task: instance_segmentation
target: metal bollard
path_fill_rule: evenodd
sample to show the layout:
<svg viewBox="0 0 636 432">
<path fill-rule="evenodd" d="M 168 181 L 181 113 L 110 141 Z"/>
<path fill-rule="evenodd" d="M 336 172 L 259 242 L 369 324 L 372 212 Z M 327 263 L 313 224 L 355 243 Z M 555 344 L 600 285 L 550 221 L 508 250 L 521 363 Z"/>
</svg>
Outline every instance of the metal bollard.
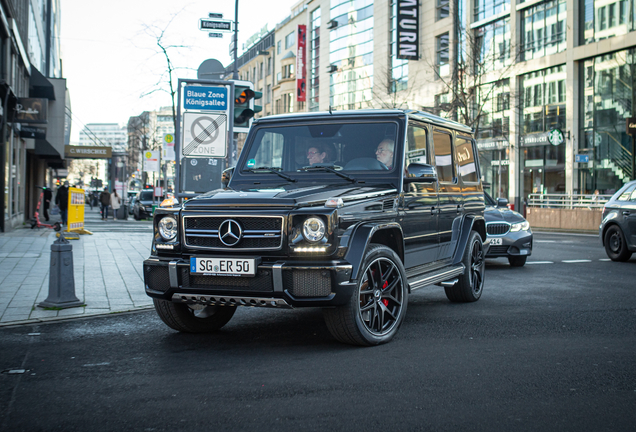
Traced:
<svg viewBox="0 0 636 432">
<path fill-rule="evenodd" d="M 49 280 L 49 294 L 45 301 L 38 304 L 38 307 L 47 308 L 53 307 L 62 309 L 82 306 L 86 306 L 75 296 L 75 291 L 73 267 L 73 263 L 72 246 L 62 233 L 59 238 L 51 245 L 51 254 Z"/>
</svg>

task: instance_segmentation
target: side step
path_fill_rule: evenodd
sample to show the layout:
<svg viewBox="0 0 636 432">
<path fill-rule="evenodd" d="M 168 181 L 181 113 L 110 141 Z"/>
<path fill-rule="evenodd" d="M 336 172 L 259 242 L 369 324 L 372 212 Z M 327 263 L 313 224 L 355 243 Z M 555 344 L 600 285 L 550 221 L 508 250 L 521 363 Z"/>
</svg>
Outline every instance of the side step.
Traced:
<svg viewBox="0 0 636 432">
<path fill-rule="evenodd" d="M 451 280 L 445 281 L 438 283 L 438 285 L 443 287 L 446 288 L 450 288 L 457 284 L 459 280 L 456 278 Z"/>
<path fill-rule="evenodd" d="M 458 281 L 456 277 L 464 273 L 465 268 L 464 264 L 460 264 L 433 274 L 426 274 L 413 277 L 409 279 L 409 284 L 412 291 L 431 285 L 438 284 L 448 287 L 455 285 Z"/>
</svg>

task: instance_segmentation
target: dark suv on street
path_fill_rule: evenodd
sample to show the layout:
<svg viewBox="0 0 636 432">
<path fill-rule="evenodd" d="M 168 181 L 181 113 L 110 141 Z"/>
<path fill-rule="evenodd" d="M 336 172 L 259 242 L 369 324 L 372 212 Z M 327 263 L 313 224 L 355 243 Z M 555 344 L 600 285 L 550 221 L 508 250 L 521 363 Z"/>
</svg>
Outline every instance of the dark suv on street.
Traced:
<svg viewBox="0 0 636 432">
<path fill-rule="evenodd" d="M 423 112 L 397 110 L 364 110 L 270 116 L 254 121 L 236 166 L 224 172 L 225 189 L 214 190 L 175 206 L 158 208 L 154 215 L 154 236 L 151 252 L 143 267 L 147 295 L 152 296 L 159 316 L 171 328 L 186 332 L 208 332 L 218 330 L 231 319 L 238 306 L 290 307 L 321 307 L 329 330 L 338 341 L 359 345 L 375 345 L 392 340 L 405 316 L 409 292 L 430 285 L 442 286 L 451 302 L 471 302 L 480 299 L 484 284 L 486 226 L 484 218 L 484 199 L 477 152 L 470 128 Z"/>
</svg>

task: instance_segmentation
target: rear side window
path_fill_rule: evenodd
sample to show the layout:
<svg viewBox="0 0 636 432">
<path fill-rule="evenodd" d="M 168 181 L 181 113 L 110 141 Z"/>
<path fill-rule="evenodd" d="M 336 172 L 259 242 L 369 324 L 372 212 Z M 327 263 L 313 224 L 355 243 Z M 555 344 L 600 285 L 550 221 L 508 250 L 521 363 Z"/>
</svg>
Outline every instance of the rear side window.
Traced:
<svg viewBox="0 0 636 432">
<path fill-rule="evenodd" d="M 455 177 L 454 173 L 451 142 L 451 135 L 436 129 L 433 133 L 433 137 L 435 156 L 435 164 L 440 182 L 453 182 Z"/>
<path fill-rule="evenodd" d="M 632 185 L 623 192 L 617 199 L 619 201 L 625 201 L 630 200 L 630 195 L 634 195 L 631 193 L 635 191 L 636 185 Z M 633 196 L 632 199 L 634 198 Z"/>
<path fill-rule="evenodd" d="M 474 156 L 472 141 L 466 138 L 458 137 L 455 145 L 457 158 L 459 165 L 459 174 L 463 182 L 479 182 L 476 162 Z"/>
</svg>

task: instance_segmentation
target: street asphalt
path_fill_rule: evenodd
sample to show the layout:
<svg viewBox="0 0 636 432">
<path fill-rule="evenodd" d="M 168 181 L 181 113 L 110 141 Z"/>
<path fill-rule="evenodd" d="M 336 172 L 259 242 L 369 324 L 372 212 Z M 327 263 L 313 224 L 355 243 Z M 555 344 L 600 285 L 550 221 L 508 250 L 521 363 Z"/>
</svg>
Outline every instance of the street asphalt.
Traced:
<svg viewBox="0 0 636 432">
<path fill-rule="evenodd" d="M 130 215 L 128 220 L 113 220 L 112 216 L 106 221 L 102 220 L 98 208 L 86 207 L 85 226 L 93 235 L 81 235 L 79 240 L 71 240 L 73 261 L 75 295 L 85 306 L 63 309 L 38 307 L 49 295 L 49 275 L 51 255 L 51 246 L 56 239 L 55 231 L 47 228 L 31 229 L 29 225 L 7 233 L 0 233 L 0 326 L 14 325 L 124 312 L 152 308 L 152 301 L 144 292 L 142 267 L 141 262 L 148 256 L 152 234 L 151 221 L 135 221 Z M 59 216 L 51 216 L 51 222 L 59 220 Z"/>
</svg>

